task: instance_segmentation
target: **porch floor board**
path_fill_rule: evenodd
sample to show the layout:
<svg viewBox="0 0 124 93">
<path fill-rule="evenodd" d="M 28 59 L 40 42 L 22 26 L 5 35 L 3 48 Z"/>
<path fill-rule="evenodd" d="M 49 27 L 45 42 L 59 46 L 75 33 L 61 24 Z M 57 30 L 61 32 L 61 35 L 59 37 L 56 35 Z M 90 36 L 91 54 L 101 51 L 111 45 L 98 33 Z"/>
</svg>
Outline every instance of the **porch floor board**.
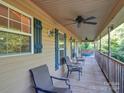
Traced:
<svg viewBox="0 0 124 93">
<path fill-rule="evenodd" d="M 69 74 L 69 78 L 71 83 L 71 88 L 73 93 L 112 93 L 111 89 L 106 80 L 97 63 L 94 57 L 89 57 L 85 58 L 85 63 L 83 67 L 83 73 L 79 82 L 78 77 L 78 73 L 75 72 L 70 75 Z M 63 86 L 63 84 L 58 82 L 55 84 L 58 86 L 60 86 L 58 85 Z"/>
</svg>

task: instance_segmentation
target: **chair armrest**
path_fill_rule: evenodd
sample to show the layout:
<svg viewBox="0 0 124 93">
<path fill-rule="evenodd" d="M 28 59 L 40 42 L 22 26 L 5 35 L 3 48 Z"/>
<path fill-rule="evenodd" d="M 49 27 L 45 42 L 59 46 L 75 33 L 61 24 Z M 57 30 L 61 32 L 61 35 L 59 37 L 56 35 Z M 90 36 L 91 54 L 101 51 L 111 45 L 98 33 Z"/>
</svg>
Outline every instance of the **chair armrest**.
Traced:
<svg viewBox="0 0 124 93">
<path fill-rule="evenodd" d="M 41 91 L 45 93 L 57 93 L 57 92 L 44 89 L 37 87 L 33 87 L 37 90 L 35 91 Z"/>
<path fill-rule="evenodd" d="M 51 76 L 51 78 L 59 80 L 68 81 L 70 80 L 67 78 L 60 78 L 53 76 Z"/>
<path fill-rule="evenodd" d="M 73 68 L 82 68 L 80 65 L 76 64 L 70 64 L 72 65 L 67 65 Z"/>
<path fill-rule="evenodd" d="M 60 78 L 53 76 L 51 76 L 51 78 L 59 80 L 65 81 L 66 84 L 69 88 L 70 90 L 70 83 L 69 85 L 70 80 L 67 78 Z"/>
<path fill-rule="evenodd" d="M 74 65 L 80 65 L 82 63 L 77 62 L 75 63 L 71 63 Z"/>
</svg>

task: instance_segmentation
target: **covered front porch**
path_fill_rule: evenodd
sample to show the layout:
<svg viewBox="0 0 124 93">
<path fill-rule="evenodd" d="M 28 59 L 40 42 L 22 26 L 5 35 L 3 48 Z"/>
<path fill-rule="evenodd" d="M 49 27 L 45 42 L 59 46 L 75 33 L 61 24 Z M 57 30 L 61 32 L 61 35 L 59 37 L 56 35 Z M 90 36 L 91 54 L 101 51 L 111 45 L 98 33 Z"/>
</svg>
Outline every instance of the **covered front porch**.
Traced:
<svg viewBox="0 0 124 93">
<path fill-rule="evenodd" d="M 71 87 L 69 91 L 73 93 L 124 93 L 124 30 L 124 0 L 0 0 L 0 93 L 42 93 L 35 91 L 34 86 L 36 85 L 32 82 L 33 80 L 30 71 L 34 68 L 45 65 L 49 70 L 49 74 L 58 77 L 65 77 L 67 81 L 69 78 Z M 74 62 L 78 63 L 77 59 L 82 57 L 85 61 L 81 61 L 82 65 L 79 65 L 82 67 L 79 72 L 83 71 L 79 81 L 78 76 L 81 73 L 73 72 L 66 78 L 68 68 L 66 64 L 62 62 L 62 58 L 66 57 L 70 57 L 72 64 L 74 60 Z M 55 80 L 53 84 L 58 87 L 65 87 L 65 84 Z M 88 48 L 88 43 L 92 43 L 92 48 Z M 44 93 L 52 93 L 46 88 L 40 91 L 46 90 L 48 91 Z M 43 79 L 40 83 L 42 84 Z"/>
</svg>

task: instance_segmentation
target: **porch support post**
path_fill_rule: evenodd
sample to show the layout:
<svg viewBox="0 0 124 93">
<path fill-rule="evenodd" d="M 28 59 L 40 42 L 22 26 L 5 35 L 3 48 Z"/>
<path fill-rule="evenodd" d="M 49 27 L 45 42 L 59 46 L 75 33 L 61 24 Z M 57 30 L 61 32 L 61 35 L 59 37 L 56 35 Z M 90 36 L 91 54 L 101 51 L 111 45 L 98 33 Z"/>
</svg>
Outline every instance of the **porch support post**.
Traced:
<svg viewBox="0 0 124 93">
<path fill-rule="evenodd" d="M 108 56 L 111 57 L 111 37 L 110 33 L 112 29 L 113 31 L 113 26 L 114 25 L 108 27 Z M 110 67 L 109 64 L 110 66 L 109 62 L 110 64 L 109 60 L 110 61 L 108 57 L 108 78 L 110 81 L 110 73 L 111 73 L 110 71 Z"/>
<path fill-rule="evenodd" d="M 111 27 L 108 27 L 108 56 L 111 56 L 111 42 L 110 44 L 111 40 L 110 34 L 111 28 Z"/>
<path fill-rule="evenodd" d="M 108 56 L 111 56 L 111 37 L 110 33 L 113 29 L 113 25 L 112 25 L 108 27 Z"/>
<path fill-rule="evenodd" d="M 94 49 L 96 49 L 96 42 L 94 40 L 93 44 L 94 42 Z"/>
<path fill-rule="evenodd" d="M 101 33 L 100 35 L 100 53 L 101 51 Z"/>
<path fill-rule="evenodd" d="M 97 49 L 96 48 L 96 41 L 92 42 L 94 43 L 94 50 L 93 48 L 94 55 L 94 57 Z"/>
</svg>

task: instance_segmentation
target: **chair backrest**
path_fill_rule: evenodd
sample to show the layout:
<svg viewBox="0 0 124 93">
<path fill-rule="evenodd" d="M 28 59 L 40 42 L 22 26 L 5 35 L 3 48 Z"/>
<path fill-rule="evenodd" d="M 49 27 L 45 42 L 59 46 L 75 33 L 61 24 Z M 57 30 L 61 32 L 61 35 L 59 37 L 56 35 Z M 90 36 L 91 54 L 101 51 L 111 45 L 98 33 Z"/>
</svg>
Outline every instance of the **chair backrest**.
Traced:
<svg viewBox="0 0 124 93">
<path fill-rule="evenodd" d="M 67 66 L 72 64 L 70 59 L 67 55 L 65 58 L 65 62 L 67 65 Z"/>
<path fill-rule="evenodd" d="M 47 65 L 41 65 L 43 66 L 39 66 L 30 70 L 34 83 L 35 86 L 43 89 L 51 90 L 53 87 L 53 83 L 49 73 Z M 40 92 L 36 92 L 39 93 L 44 93 L 42 92 L 38 91 Z"/>
</svg>

